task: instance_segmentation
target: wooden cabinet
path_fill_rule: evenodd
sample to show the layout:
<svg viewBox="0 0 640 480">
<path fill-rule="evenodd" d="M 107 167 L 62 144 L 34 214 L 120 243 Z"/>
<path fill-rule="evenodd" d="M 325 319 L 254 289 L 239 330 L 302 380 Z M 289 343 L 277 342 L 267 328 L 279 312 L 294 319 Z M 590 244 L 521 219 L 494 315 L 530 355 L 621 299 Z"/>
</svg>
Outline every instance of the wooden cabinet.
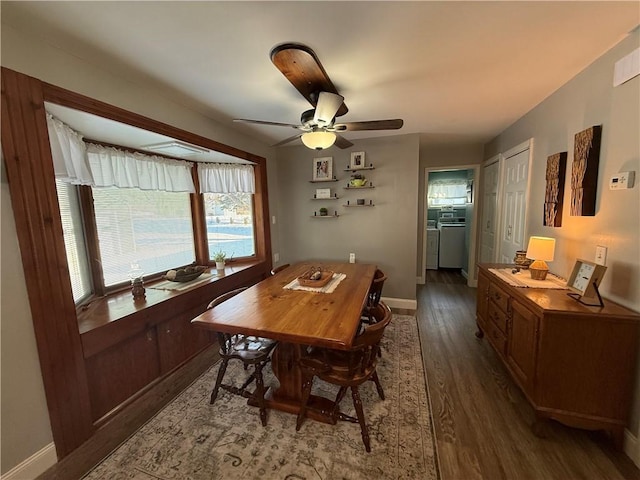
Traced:
<svg viewBox="0 0 640 480">
<path fill-rule="evenodd" d="M 477 304 L 477 336 L 482 339 L 485 335 L 533 407 L 538 419 L 553 419 L 574 427 L 589 429 L 603 429 L 610 433 L 619 448 L 622 444 L 624 428 L 627 424 L 632 399 L 640 321 L 639 314 L 607 300 L 603 308 L 582 305 L 567 295 L 567 289 L 515 288 L 492 272 L 493 269 L 512 268 L 507 265 L 483 264 L 479 266 Z"/>
</svg>

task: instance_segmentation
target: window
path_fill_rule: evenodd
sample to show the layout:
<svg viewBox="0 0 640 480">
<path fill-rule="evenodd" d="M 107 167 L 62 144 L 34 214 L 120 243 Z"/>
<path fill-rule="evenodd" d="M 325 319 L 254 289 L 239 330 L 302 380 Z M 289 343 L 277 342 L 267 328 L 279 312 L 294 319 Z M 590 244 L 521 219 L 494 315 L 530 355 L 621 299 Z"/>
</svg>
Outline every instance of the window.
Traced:
<svg viewBox="0 0 640 480">
<path fill-rule="evenodd" d="M 454 205 L 465 205 L 467 202 L 467 180 L 464 180 L 438 180 L 428 183 L 428 205 L 432 207 Z"/>
<path fill-rule="evenodd" d="M 228 258 L 248 257 L 256 254 L 253 215 L 253 195 L 248 193 L 203 193 L 206 219 L 207 240 L 210 260 L 213 260 L 213 255 L 219 251 L 223 251 Z"/>
<path fill-rule="evenodd" d="M 64 240 L 73 296 L 76 304 L 88 297 L 92 292 L 91 275 L 89 268 L 80 205 L 77 193 L 77 188 L 71 184 L 56 180 L 56 185 L 62 224 Z"/>
<path fill-rule="evenodd" d="M 97 234 L 105 288 L 130 280 L 127 275 L 132 263 L 138 263 L 146 275 L 161 273 L 176 267 L 195 263 L 195 250 L 189 193 L 183 192 L 146 191 L 135 188 L 102 187 L 92 188 Z"/>
</svg>

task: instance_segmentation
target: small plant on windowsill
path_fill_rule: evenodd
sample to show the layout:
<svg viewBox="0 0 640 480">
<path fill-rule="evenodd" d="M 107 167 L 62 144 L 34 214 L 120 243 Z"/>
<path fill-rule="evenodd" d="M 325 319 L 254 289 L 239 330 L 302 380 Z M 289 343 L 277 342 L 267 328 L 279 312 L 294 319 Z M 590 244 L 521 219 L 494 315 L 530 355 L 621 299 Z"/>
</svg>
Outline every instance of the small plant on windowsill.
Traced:
<svg viewBox="0 0 640 480">
<path fill-rule="evenodd" d="M 217 270 L 224 270 L 225 266 L 226 254 L 224 251 L 220 250 L 216 252 L 215 252 L 213 256 L 213 260 L 215 261 Z"/>
</svg>

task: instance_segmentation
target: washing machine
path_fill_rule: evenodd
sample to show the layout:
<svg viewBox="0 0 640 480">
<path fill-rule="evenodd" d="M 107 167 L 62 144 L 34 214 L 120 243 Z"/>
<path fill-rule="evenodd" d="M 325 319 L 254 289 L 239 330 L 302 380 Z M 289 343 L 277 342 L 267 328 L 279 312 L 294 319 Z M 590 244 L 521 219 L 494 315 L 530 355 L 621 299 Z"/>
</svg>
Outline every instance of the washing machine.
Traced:
<svg viewBox="0 0 640 480">
<path fill-rule="evenodd" d="M 445 216 L 440 218 L 438 222 L 439 240 L 438 268 L 464 268 L 465 248 L 465 237 L 466 225 L 464 217 Z"/>
</svg>

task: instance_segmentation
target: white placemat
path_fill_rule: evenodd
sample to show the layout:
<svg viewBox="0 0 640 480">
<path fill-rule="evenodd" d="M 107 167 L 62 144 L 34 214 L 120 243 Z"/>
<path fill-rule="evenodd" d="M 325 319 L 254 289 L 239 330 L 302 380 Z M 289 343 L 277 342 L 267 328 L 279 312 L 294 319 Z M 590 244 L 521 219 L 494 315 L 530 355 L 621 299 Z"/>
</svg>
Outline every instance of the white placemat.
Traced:
<svg viewBox="0 0 640 480">
<path fill-rule="evenodd" d="M 512 273 L 512 268 L 505 268 L 501 269 L 488 269 L 490 271 L 513 287 L 532 288 L 561 289 L 567 289 L 566 284 L 566 280 L 560 277 L 550 273 L 548 273 L 545 280 L 536 280 L 531 278 L 529 270 L 521 270 L 517 273 Z"/>
<path fill-rule="evenodd" d="M 200 276 L 193 280 L 188 282 L 178 282 L 167 280 L 165 280 L 155 284 L 147 286 L 145 284 L 145 288 L 160 290 L 166 290 L 179 291 L 191 288 L 200 284 L 208 282 L 213 276 L 217 276 L 216 274 L 204 273 L 200 275 Z"/>
<path fill-rule="evenodd" d="M 315 287 L 308 287 L 300 285 L 297 278 L 282 288 L 286 289 L 297 290 L 301 290 L 313 292 L 326 293 L 332 293 L 336 289 L 340 282 L 346 278 L 346 274 L 340 273 L 334 273 L 332 278 L 325 286 L 317 288 Z"/>
</svg>

